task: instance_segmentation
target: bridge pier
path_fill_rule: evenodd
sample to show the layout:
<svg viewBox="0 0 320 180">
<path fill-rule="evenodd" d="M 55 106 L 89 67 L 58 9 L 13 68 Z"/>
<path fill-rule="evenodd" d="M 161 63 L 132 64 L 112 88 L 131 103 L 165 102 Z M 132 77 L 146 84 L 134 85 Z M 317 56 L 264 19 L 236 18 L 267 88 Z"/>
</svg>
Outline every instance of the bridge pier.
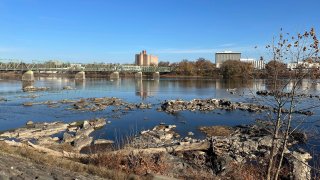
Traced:
<svg viewBox="0 0 320 180">
<path fill-rule="evenodd" d="M 79 71 L 81 72 L 76 73 L 75 78 L 75 80 L 85 80 L 85 72 L 83 71 Z"/>
<path fill-rule="evenodd" d="M 22 75 L 22 81 L 34 81 L 34 75 L 33 71 L 30 70 L 26 72 Z"/>
<path fill-rule="evenodd" d="M 119 79 L 119 72 L 116 71 L 116 72 L 111 73 L 110 78 L 111 79 Z"/>
<path fill-rule="evenodd" d="M 135 74 L 135 78 L 137 79 L 141 79 L 142 77 L 142 72 L 138 72 L 136 73 Z"/>
<path fill-rule="evenodd" d="M 153 75 L 153 79 L 159 79 L 160 77 L 160 73 L 158 72 L 154 72 Z"/>
</svg>

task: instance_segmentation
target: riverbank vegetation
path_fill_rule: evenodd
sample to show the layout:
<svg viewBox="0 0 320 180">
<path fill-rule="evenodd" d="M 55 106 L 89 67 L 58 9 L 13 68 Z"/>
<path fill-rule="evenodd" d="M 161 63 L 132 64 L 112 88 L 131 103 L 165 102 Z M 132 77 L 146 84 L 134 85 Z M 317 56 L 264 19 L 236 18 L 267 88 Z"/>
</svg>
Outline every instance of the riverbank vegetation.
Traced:
<svg viewBox="0 0 320 180">
<path fill-rule="evenodd" d="M 266 49 L 270 52 L 273 59 L 267 64 L 266 69 L 268 74 L 267 79 L 272 85 L 268 88 L 273 91 L 271 99 L 266 97 L 267 96 L 259 97 L 255 96 L 257 102 L 273 107 L 276 113 L 268 115 L 266 118 L 272 125 L 272 144 L 268 158 L 268 163 L 266 175 L 266 179 L 268 180 L 281 178 L 281 172 L 285 171 L 283 164 L 285 160 L 285 156 L 290 155 L 295 156 L 293 152 L 289 150 L 289 140 L 295 132 L 299 130 L 303 124 L 307 122 L 305 118 L 302 122 L 300 117 L 294 114 L 295 111 L 306 110 L 317 108 L 319 106 L 312 104 L 307 104 L 301 107 L 301 102 L 305 100 L 301 95 L 305 90 L 302 84 L 303 80 L 308 79 L 308 84 L 317 83 L 311 78 L 312 69 L 310 69 L 299 66 L 295 70 L 290 73 L 287 72 L 284 62 L 289 60 L 296 63 L 303 61 L 307 59 L 311 60 L 318 56 L 319 48 L 319 43 L 315 31 L 312 27 L 310 30 L 302 33 L 294 34 L 284 33 L 281 29 L 279 36 L 274 38 L 271 44 L 266 46 Z M 310 179 L 310 175 L 304 176 L 303 179 Z M 282 113 L 285 108 L 289 109 L 286 113 Z M 318 173 L 319 169 L 312 169 L 317 173 Z M 287 76 L 287 79 L 282 77 Z M 309 165 L 307 168 L 311 169 Z"/>
</svg>

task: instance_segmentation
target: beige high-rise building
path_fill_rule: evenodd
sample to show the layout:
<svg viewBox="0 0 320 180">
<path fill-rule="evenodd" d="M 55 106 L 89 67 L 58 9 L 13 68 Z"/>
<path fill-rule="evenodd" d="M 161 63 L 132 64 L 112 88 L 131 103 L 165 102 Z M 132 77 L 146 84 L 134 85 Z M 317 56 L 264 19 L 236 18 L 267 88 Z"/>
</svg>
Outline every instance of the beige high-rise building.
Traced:
<svg viewBox="0 0 320 180">
<path fill-rule="evenodd" d="M 154 65 L 157 66 L 158 64 L 158 57 L 153 55 L 148 55 L 146 52 L 146 50 L 144 50 L 138 54 L 135 55 L 135 64 L 141 66 L 150 66 Z"/>
</svg>

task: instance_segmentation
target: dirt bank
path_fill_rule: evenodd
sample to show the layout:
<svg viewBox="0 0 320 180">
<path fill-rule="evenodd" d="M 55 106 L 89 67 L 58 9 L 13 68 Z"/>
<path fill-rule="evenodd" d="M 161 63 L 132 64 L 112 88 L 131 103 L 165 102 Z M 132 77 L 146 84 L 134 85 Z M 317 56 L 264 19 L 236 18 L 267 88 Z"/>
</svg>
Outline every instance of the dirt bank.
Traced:
<svg viewBox="0 0 320 180">
<path fill-rule="evenodd" d="M 85 173 L 77 172 L 73 172 L 67 169 L 51 165 L 47 165 L 31 161 L 29 159 L 3 152 L 0 151 L 0 179 L 39 179 L 54 180 L 58 179 L 71 180 L 77 179 L 86 180 L 102 180 L 103 178 L 89 174 Z"/>
</svg>

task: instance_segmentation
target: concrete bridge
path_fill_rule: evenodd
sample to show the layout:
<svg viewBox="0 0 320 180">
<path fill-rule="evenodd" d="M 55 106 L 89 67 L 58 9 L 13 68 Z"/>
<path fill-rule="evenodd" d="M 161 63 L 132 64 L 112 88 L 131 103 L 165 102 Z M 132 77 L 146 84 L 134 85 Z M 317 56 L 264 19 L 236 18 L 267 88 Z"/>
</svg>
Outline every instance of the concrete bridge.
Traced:
<svg viewBox="0 0 320 180">
<path fill-rule="evenodd" d="M 135 73 L 135 78 L 142 78 L 143 73 L 153 73 L 153 78 L 159 78 L 161 73 L 171 72 L 171 67 L 147 66 L 121 65 L 117 64 L 71 64 L 67 63 L 58 65 L 53 63 L 28 63 L 30 64 L 19 62 L 13 62 L 3 63 L 2 64 L 0 60 L 0 71 L 8 71 L 23 72 L 22 80 L 34 80 L 33 72 L 42 73 L 76 73 L 75 78 L 77 80 L 81 80 L 85 79 L 85 72 L 111 72 L 110 78 L 115 79 L 119 79 L 119 72 L 128 72 Z"/>
</svg>

